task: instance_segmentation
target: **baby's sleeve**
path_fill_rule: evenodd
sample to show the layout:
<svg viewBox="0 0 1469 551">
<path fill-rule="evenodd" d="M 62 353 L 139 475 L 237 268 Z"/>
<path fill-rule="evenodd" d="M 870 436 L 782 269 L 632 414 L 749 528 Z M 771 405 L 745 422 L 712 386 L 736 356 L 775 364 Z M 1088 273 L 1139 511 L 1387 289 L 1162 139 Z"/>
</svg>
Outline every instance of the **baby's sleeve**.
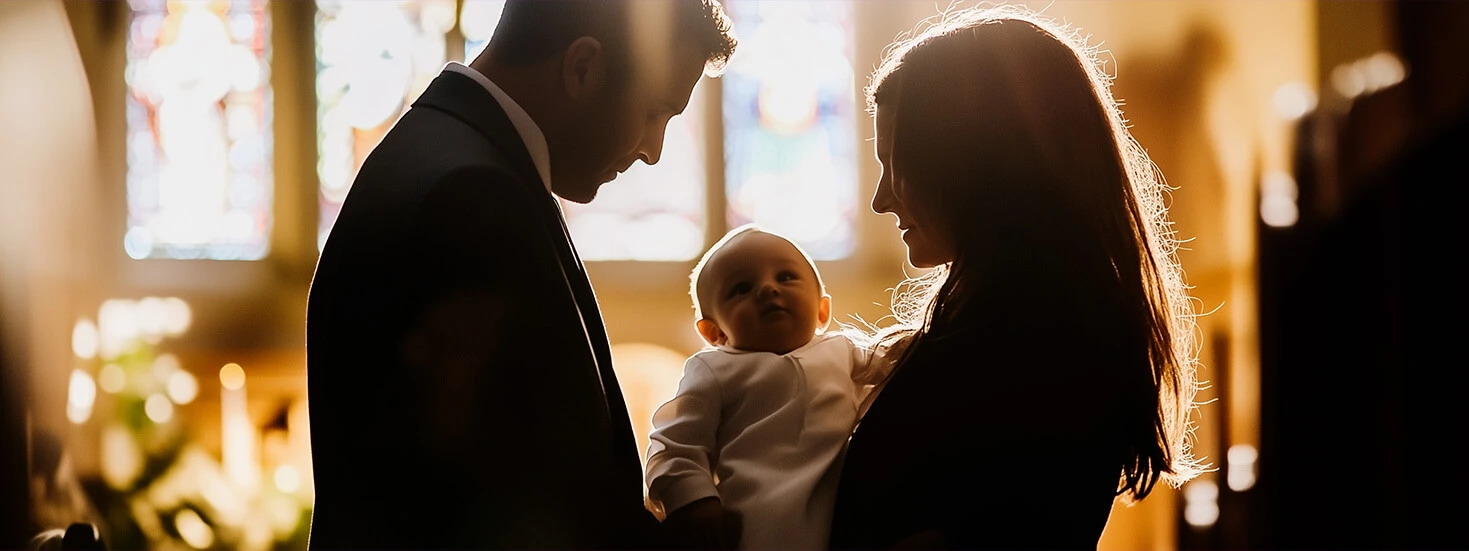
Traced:
<svg viewBox="0 0 1469 551">
<path fill-rule="evenodd" d="M 663 514 L 705 497 L 718 496 L 711 465 L 717 458 L 717 434 L 720 418 L 721 403 L 719 383 L 712 370 L 701 358 L 695 356 L 688 359 L 675 396 L 656 410 L 653 416 L 646 466 L 646 476 L 650 502 Z"/>
</svg>

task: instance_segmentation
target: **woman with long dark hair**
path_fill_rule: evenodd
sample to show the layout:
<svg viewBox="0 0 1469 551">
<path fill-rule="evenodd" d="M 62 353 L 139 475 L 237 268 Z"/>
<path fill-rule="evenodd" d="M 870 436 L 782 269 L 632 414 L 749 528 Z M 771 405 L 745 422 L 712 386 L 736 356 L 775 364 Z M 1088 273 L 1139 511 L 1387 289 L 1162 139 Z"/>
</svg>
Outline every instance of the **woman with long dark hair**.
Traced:
<svg viewBox="0 0 1469 551">
<path fill-rule="evenodd" d="M 912 265 L 933 270 L 900 286 L 893 309 L 897 322 L 878 333 L 895 365 L 870 396 L 843 461 L 830 546 L 834 549 L 901 548 L 1006 548 L 1095 549 L 1115 500 L 1140 501 L 1161 481 L 1177 487 L 1205 468 L 1189 452 L 1197 364 L 1195 310 L 1175 254 L 1177 246 L 1164 200 L 1169 187 L 1129 132 L 1095 49 L 1066 26 L 1023 8 L 1002 6 L 951 11 L 891 48 L 866 90 L 876 129 L 875 150 L 884 170 L 871 205 L 876 213 L 896 215 Z"/>
</svg>

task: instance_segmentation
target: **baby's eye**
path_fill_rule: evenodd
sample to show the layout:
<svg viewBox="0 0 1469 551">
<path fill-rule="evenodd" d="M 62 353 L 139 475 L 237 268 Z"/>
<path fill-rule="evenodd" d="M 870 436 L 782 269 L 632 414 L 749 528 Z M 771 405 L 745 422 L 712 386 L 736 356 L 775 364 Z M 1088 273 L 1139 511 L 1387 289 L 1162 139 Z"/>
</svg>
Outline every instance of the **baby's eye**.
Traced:
<svg viewBox="0 0 1469 551">
<path fill-rule="evenodd" d="M 797 273 L 790 271 L 783 271 L 778 273 L 776 278 L 778 282 L 783 282 L 798 279 Z"/>
<path fill-rule="evenodd" d="M 751 285 L 747 282 L 742 282 L 733 286 L 729 291 L 728 296 L 732 297 L 749 292 Z"/>
</svg>

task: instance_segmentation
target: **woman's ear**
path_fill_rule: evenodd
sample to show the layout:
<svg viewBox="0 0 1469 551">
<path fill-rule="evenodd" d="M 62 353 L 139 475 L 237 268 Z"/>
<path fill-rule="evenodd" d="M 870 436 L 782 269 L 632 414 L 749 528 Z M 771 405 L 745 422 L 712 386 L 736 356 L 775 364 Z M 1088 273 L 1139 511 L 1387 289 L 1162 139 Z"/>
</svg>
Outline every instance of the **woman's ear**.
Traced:
<svg viewBox="0 0 1469 551">
<path fill-rule="evenodd" d="M 577 101 L 597 97 L 607 79 L 606 52 L 598 39 L 588 36 L 583 36 L 572 42 L 568 47 L 563 57 L 561 72 L 563 89 L 568 98 Z"/>
<path fill-rule="evenodd" d="M 727 343 L 727 336 L 712 319 L 704 318 L 696 321 L 696 328 L 705 341 L 712 345 L 723 345 Z"/>
</svg>

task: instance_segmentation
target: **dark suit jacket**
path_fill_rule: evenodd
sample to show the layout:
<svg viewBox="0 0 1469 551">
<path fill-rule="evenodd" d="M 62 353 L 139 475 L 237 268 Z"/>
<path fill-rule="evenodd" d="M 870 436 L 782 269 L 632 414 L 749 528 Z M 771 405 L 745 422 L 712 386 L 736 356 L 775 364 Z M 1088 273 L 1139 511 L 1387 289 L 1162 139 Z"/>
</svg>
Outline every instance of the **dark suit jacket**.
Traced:
<svg viewBox="0 0 1469 551">
<path fill-rule="evenodd" d="M 469 77 L 447 72 L 438 77 L 365 160 L 324 247 L 310 291 L 307 330 L 308 392 L 316 499 L 310 537 L 312 549 L 465 548 L 643 548 L 656 521 L 644 507 L 639 456 L 624 400 L 612 369 L 608 342 L 592 289 L 566 233 L 558 206 L 540 179 L 524 144 L 494 97 Z"/>
</svg>

